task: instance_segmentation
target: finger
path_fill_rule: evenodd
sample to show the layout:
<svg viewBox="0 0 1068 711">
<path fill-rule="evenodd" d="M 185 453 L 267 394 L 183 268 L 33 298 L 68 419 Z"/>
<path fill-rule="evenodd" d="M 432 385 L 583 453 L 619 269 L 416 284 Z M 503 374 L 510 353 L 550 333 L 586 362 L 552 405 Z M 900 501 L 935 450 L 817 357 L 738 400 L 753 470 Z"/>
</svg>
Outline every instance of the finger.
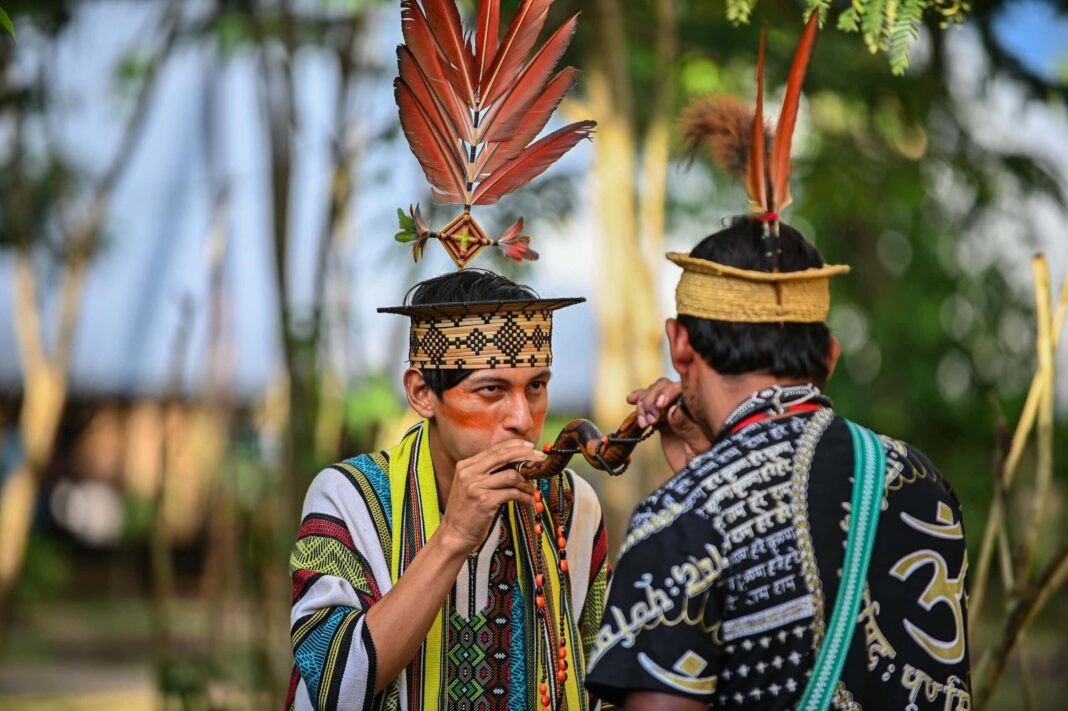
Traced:
<svg viewBox="0 0 1068 711">
<path fill-rule="evenodd" d="M 480 480 L 479 485 L 483 488 L 487 490 L 509 488 L 517 488 L 525 490 L 532 494 L 534 489 L 534 484 L 528 479 L 522 476 L 512 468 L 499 471 L 492 476 Z"/>
<path fill-rule="evenodd" d="M 458 467 L 467 468 L 485 469 L 488 463 L 494 461 L 500 461 L 501 452 L 524 452 L 529 454 L 534 448 L 533 443 L 519 438 L 514 438 L 496 444 L 458 463 Z"/>
<path fill-rule="evenodd" d="M 628 403 L 633 405 L 636 404 L 641 397 L 645 390 L 644 388 L 639 388 L 632 391 L 628 394 L 626 399 Z"/>
<path fill-rule="evenodd" d="M 486 451 L 481 459 L 473 470 L 485 473 L 492 472 L 512 463 L 522 461 L 532 461 L 539 462 L 545 459 L 546 455 L 540 450 L 534 448 L 530 443 L 523 440 L 513 440 L 506 443 L 501 443 Z"/>
<path fill-rule="evenodd" d="M 659 418 L 660 407 L 659 400 L 660 395 L 663 389 L 663 384 L 659 380 L 647 389 L 638 405 L 639 413 L 639 426 L 646 427 L 655 423 Z"/>
<path fill-rule="evenodd" d="M 497 489 L 487 493 L 484 500 L 495 508 L 510 501 L 514 501 L 526 505 L 533 505 L 534 501 L 532 494 L 516 488 L 507 488 L 503 489 Z"/>
</svg>

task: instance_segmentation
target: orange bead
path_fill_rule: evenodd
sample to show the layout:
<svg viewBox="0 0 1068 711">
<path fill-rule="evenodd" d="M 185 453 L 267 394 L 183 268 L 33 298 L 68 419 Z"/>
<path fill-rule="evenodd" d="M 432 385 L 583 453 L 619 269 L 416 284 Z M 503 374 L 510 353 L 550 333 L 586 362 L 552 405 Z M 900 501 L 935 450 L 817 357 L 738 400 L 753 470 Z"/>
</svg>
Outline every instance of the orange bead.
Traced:
<svg viewBox="0 0 1068 711">
<path fill-rule="evenodd" d="M 567 675 L 566 671 L 557 671 L 556 677 L 559 682 L 564 683 L 567 679 Z"/>
<path fill-rule="evenodd" d="M 536 502 L 540 502 L 542 499 L 542 495 L 540 489 L 536 488 L 533 497 Z"/>
<path fill-rule="evenodd" d="M 540 573 L 536 574 L 535 579 L 536 585 L 540 587 L 543 586 L 543 581 L 544 579 L 543 574 Z"/>
<path fill-rule="evenodd" d="M 559 663 L 558 667 L 560 671 L 566 671 L 568 666 L 566 660 L 562 659 L 559 662 Z"/>
<path fill-rule="evenodd" d="M 562 537 L 565 535 L 565 531 L 564 526 L 561 525 L 557 527 L 558 536 Z"/>
<path fill-rule="evenodd" d="M 560 549 L 566 548 L 567 541 L 566 540 L 563 536 L 559 536 L 557 542 Z"/>
<path fill-rule="evenodd" d="M 542 513 L 544 510 L 544 504 L 540 501 L 536 501 L 534 505 L 536 513 Z"/>
<path fill-rule="evenodd" d="M 545 598 L 542 596 L 538 596 L 536 599 L 536 604 L 538 608 L 544 608 L 546 604 Z"/>
<path fill-rule="evenodd" d="M 561 660 L 566 660 L 567 655 L 567 651 L 565 647 L 560 647 L 558 655 Z"/>
<path fill-rule="evenodd" d="M 535 534 L 539 536 L 542 535 L 543 531 L 542 525 L 536 523 L 534 527 L 534 530 Z"/>
<path fill-rule="evenodd" d="M 543 705 L 542 711 L 552 711 L 551 707 L 548 705 Z"/>
<path fill-rule="evenodd" d="M 607 436 L 603 436 L 600 440 L 602 444 L 608 444 L 609 442 L 609 437 Z"/>
<path fill-rule="evenodd" d="M 549 696 L 545 694 L 541 695 L 541 700 L 544 707 L 548 707 L 551 701 L 551 700 Z"/>
<path fill-rule="evenodd" d="M 542 682 L 539 687 L 539 691 L 543 694 L 547 694 L 548 688 L 547 684 L 543 682 Z"/>
<path fill-rule="evenodd" d="M 549 443 L 545 443 L 544 445 L 543 443 L 542 451 L 547 454 L 551 452 L 552 450 L 552 445 Z"/>
<path fill-rule="evenodd" d="M 568 571 L 568 564 L 566 560 L 562 560 L 561 562 L 560 560 L 560 569 L 563 573 Z"/>
</svg>

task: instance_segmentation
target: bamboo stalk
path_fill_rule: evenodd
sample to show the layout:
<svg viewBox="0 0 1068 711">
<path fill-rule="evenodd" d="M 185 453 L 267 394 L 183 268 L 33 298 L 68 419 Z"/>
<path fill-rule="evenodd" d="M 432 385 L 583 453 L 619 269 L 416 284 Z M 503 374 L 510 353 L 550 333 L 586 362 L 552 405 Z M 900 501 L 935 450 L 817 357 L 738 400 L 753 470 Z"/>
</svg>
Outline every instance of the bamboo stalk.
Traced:
<svg viewBox="0 0 1068 711">
<path fill-rule="evenodd" d="M 1032 504 L 1033 516 L 1031 517 L 1017 571 L 1017 578 L 1022 581 L 1027 579 L 1027 573 L 1034 559 L 1040 533 L 1047 514 L 1049 494 L 1052 482 L 1053 456 L 1053 427 L 1054 377 L 1055 373 L 1052 316 L 1050 308 L 1051 297 L 1048 261 L 1041 255 L 1032 259 L 1032 269 L 1034 274 L 1037 299 L 1036 306 L 1036 317 L 1038 324 L 1038 367 L 1044 381 L 1038 414 L 1036 484 Z"/>
<path fill-rule="evenodd" d="M 988 515 L 978 558 L 976 576 L 970 603 L 970 634 L 974 636 L 974 626 L 985 601 L 993 550 L 997 531 L 1002 528 L 1004 512 L 1003 501 L 995 496 Z M 1005 461 L 1002 479 L 999 485 L 1007 492 L 1012 483 L 1019 462 L 1036 418 L 1044 385 L 1043 375 L 1040 369 L 1034 376 L 1014 434 L 1010 451 Z M 1053 325 L 1051 345 L 1054 350 L 1059 343 L 1068 309 L 1068 276 L 1062 284 L 1058 299 L 1058 305 Z"/>
</svg>

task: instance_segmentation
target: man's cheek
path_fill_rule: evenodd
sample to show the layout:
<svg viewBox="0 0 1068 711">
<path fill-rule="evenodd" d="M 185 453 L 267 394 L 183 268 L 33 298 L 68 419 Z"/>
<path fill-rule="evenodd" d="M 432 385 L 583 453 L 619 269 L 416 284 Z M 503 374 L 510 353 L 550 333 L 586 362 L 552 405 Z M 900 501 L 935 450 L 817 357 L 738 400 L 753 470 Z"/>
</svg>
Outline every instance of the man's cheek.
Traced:
<svg viewBox="0 0 1068 711">
<path fill-rule="evenodd" d="M 547 406 L 543 404 L 532 405 L 530 411 L 532 420 L 536 429 L 540 431 L 543 428 L 545 419 L 547 414 Z"/>
<path fill-rule="evenodd" d="M 443 401 L 443 413 L 456 428 L 485 436 L 493 433 L 497 419 L 493 414 L 490 408 L 486 407 L 473 396 L 463 395 L 452 395 Z"/>
</svg>

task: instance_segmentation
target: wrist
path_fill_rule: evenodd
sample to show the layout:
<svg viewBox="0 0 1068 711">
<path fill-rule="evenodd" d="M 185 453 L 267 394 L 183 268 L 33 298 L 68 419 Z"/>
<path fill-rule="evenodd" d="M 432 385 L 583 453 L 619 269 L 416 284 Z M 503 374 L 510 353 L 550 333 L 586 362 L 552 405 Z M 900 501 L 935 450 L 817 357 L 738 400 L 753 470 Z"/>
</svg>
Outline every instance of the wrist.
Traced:
<svg viewBox="0 0 1068 711">
<path fill-rule="evenodd" d="M 432 538 L 433 541 L 437 542 L 443 552 L 450 558 L 465 559 L 471 553 L 464 537 L 456 531 L 447 521 L 443 521 L 437 532 Z"/>
</svg>

